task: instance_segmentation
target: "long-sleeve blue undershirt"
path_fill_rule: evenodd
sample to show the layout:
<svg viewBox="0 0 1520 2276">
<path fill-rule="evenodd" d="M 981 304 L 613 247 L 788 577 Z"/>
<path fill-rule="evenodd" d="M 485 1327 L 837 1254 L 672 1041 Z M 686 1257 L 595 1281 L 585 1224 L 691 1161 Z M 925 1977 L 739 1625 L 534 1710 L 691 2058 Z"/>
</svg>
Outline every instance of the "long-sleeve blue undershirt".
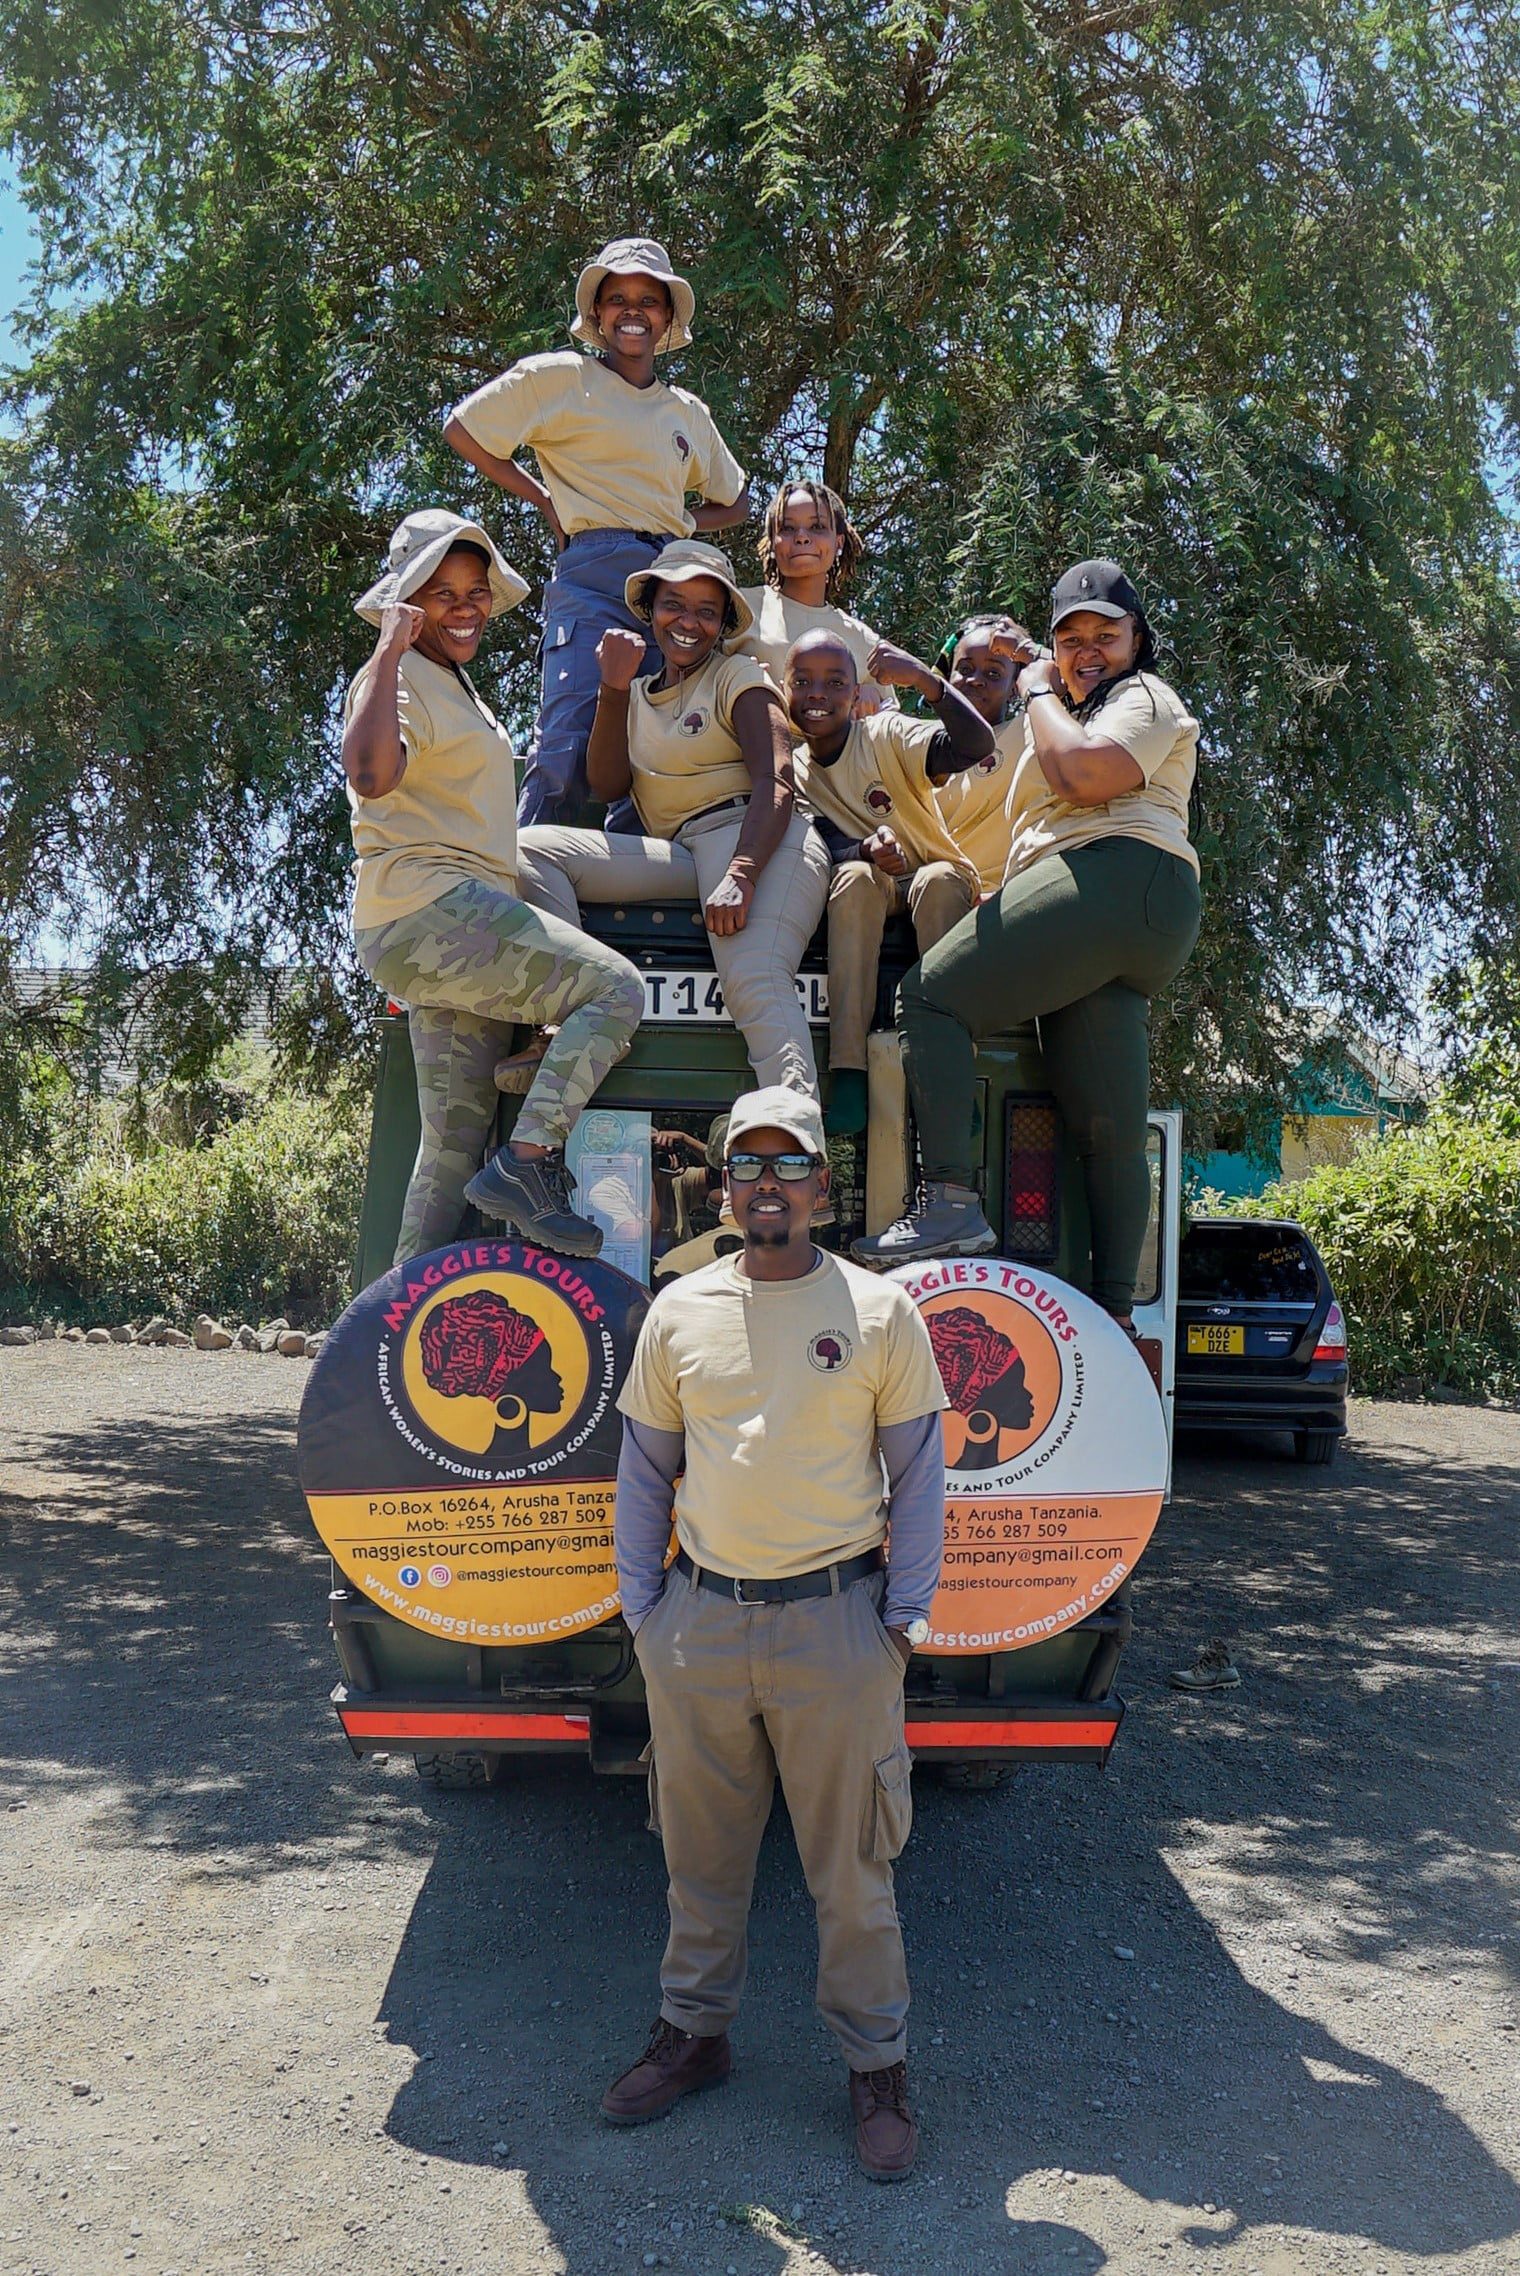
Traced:
<svg viewBox="0 0 1520 2276">
<path fill-rule="evenodd" d="M 889 1484 L 890 1549 L 882 1617 L 885 1625 L 899 1627 L 928 1614 L 940 1571 L 944 1533 L 944 1464 L 940 1413 L 935 1413 L 882 1428 L 877 1437 Z M 616 1489 L 615 1554 L 624 1618 L 634 1633 L 661 1594 L 670 1539 L 675 1485 L 684 1461 L 684 1433 L 658 1430 L 625 1418 Z"/>
</svg>

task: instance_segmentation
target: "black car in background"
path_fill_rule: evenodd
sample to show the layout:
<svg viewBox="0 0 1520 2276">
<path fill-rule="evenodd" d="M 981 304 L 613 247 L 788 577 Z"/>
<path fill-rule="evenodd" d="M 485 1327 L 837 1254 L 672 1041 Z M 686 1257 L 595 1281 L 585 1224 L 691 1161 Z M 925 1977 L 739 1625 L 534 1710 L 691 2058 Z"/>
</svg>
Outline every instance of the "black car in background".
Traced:
<svg viewBox="0 0 1520 2276">
<path fill-rule="evenodd" d="M 1304 1228 L 1293 1221 L 1244 1218 L 1195 1219 L 1181 1239 L 1176 1334 L 1175 1427 L 1247 1431 L 1278 1429 L 1292 1432 L 1299 1461 L 1328 1465 L 1345 1430 L 1348 1371 L 1345 1322 L 1323 1262 Z"/>
</svg>

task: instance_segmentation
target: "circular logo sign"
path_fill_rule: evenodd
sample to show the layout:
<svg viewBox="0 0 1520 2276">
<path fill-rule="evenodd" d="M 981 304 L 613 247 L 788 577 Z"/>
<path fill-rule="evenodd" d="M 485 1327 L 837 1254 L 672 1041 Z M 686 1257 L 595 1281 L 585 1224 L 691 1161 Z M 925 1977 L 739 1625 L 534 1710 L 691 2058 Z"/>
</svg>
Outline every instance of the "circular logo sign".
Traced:
<svg viewBox="0 0 1520 2276">
<path fill-rule="evenodd" d="M 380 1606 L 414 1627 L 468 1641 L 526 1644 L 575 1633 L 608 1618 L 618 1604 L 612 1549 L 613 1488 L 622 1429 L 616 1403 L 649 1299 L 643 1286 L 600 1262 L 565 1259 L 519 1242 L 481 1239 L 452 1245 L 398 1267 L 356 1297 L 332 1331 L 308 1381 L 297 1430 L 300 1477 L 317 1530 L 341 1570 Z"/>
<path fill-rule="evenodd" d="M 849 1365 L 854 1348 L 852 1339 L 841 1329 L 831 1329 L 815 1334 L 806 1349 L 810 1366 L 824 1374 L 838 1373 Z"/>
<path fill-rule="evenodd" d="M 1034 1268 L 978 1257 L 906 1267 L 894 1273 L 925 1319 L 950 1404 L 944 1418 L 947 1543 L 925 1651 L 950 1655 L 1010 1651 L 1059 1633 L 1096 1611 L 1133 1569 L 1154 1530 L 1165 1488 L 1169 1454 L 1163 1413 L 1153 1383 L 1132 1342 L 1092 1300 Z"/>
</svg>

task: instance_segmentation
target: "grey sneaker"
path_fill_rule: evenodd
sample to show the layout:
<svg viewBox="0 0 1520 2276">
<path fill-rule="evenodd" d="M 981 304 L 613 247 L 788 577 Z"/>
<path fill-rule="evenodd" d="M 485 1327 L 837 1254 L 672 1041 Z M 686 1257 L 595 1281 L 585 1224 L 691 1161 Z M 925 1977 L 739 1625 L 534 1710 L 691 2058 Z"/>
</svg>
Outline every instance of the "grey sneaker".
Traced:
<svg viewBox="0 0 1520 2276">
<path fill-rule="evenodd" d="M 531 1160 L 516 1159 L 504 1146 L 487 1160 L 465 1189 L 467 1198 L 487 1216 L 504 1219 L 519 1235 L 557 1253 L 587 1258 L 598 1256 L 604 1240 L 601 1226 L 573 1211 L 568 1175 L 562 1151 Z"/>
<path fill-rule="evenodd" d="M 986 1254 L 997 1248 L 997 1237 L 984 1214 L 977 1196 L 971 1189 L 940 1181 L 927 1181 L 921 1205 L 877 1236 L 860 1238 L 851 1244 L 851 1254 L 860 1264 L 886 1270 L 922 1257 Z"/>
<path fill-rule="evenodd" d="M 1213 1639 L 1200 1649 L 1192 1666 L 1176 1669 L 1169 1674 L 1168 1681 L 1175 1688 L 1191 1692 L 1198 1692 L 1237 1687 L 1242 1680 L 1225 1643 L 1219 1639 Z"/>
</svg>

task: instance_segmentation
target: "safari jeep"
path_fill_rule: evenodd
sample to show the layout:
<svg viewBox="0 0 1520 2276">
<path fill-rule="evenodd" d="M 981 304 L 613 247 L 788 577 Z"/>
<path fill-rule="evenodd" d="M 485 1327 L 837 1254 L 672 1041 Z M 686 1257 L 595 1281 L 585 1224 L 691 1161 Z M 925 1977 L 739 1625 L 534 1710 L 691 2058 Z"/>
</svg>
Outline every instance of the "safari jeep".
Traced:
<svg viewBox="0 0 1520 2276">
<path fill-rule="evenodd" d="M 699 910 L 687 903 L 587 909 L 587 928 L 625 953 L 644 973 L 647 1013 L 630 1050 L 583 1117 L 569 1152 L 579 1200 L 609 1227 L 602 1259 L 652 1287 L 741 1243 L 720 1212 L 721 1116 L 753 1078 L 711 967 Z M 502 1644 L 457 1641 L 403 1622 L 335 1569 L 329 1611 L 342 1677 L 332 1699 L 354 1752 L 412 1752 L 421 1774 L 441 1784 L 491 1784 L 514 1753 L 574 1755 L 601 1772 L 633 1773 L 649 1737 L 641 1682 L 629 1634 L 618 1614 L 562 1641 Z M 914 1655 L 906 1675 L 906 1732 L 915 1756 L 964 1786 L 993 1786 L 1033 1760 L 1105 1763 L 1125 1712 L 1114 1683 L 1132 1619 L 1128 1570 L 1118 1584 L 1072 1624 L 1009 1649 Z M 981 1047 L 977 1123 L 987 1212 L 1008 1262 L 1079 1283 L 1086 1246 L 1085 1199 L 1030 1028 Z M 869 1072 L 869 1125 L 863 1137 L 831 1141 L 833 1221 L 816 1228 L 820 1243 L 843 1250 L 862 1231 L 877 1231 L 901 1213 L 915 1182 L 915 1139 L 890 1009 L 897 980 L 913 954 L 907 932 L 888 929 Z M 356 1275 L 361 1290 L 389 1270 L 419 1126 L 405 1014 L 392 1005 L 384 1017 Z M 1166 1111 L 1151 1115 L 1152 1212 L 1134 1313 L 1165 1424 L 1158 1489 L 1168 1468 L 1179 1225 L 1180 1117 Z M 815 939 L 799 978 L 822 1070 L 827 1056 L 827 960 Z M 502 1100 L 503 1136 L 518 1102 Z M 1131 1352 L 1123 1362 L 1145 1390 Z"/>
</svg>

